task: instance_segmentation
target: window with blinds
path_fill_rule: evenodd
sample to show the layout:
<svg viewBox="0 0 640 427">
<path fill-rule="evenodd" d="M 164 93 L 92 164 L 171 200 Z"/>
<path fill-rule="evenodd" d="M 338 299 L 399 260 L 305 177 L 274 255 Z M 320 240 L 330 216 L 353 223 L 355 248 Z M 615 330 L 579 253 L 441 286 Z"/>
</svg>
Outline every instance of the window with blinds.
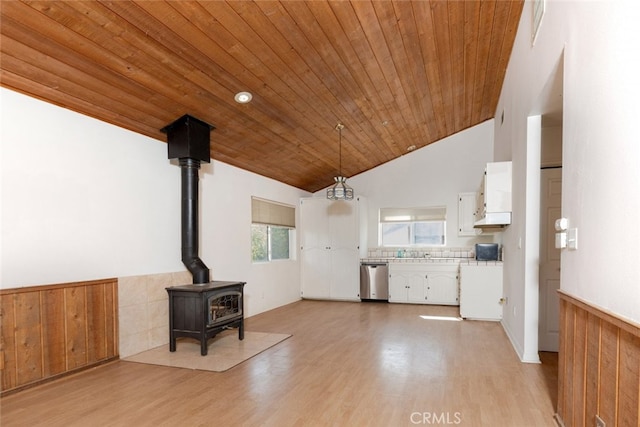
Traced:
<svg viewBox="0 0 640 427">
<path fill-rule="evenodd" d="M 277 260 L 284 260 L 291 259 L 291 249 L 293 241 L 292 232 L 295 228 L 295 208 L 291 206 L 280 203 L 252 197 L 252 215 L 251 234 L 252 242 L 251 249 L 253 262 L 267 262 Z"/>
<path fill-rule="evenodd" d="M 409 246 L 413 247 L 420 246 L 446 246 L 446 207 L 439 207 L 399 208 L 381 208 L 379 212 L 379 238 L 381 246 L 389 246 L 400 247 Z"/>
</svg>

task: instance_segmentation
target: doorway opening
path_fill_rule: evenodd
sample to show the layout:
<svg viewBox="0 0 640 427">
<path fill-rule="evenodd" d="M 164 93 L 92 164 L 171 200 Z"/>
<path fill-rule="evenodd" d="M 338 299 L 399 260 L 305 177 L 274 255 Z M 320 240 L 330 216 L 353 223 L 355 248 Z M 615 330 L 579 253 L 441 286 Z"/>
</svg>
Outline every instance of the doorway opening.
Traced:
<svg viewBox="0 0 640 427">
<path fill-rule="evenodd" d="M 561 250 L 556 248 L 555 235 L 555 220 L 562 217 L 562 175 L 563 97 L 563 56 L 561 56 L 543 91 L 541 98 L 540 143 L 540 229 L 539 262 L 538 347 L 539 352 L 558 352 L 560 325 L 558 288 L 560 290 L 561 274 Z"/>
</svg>

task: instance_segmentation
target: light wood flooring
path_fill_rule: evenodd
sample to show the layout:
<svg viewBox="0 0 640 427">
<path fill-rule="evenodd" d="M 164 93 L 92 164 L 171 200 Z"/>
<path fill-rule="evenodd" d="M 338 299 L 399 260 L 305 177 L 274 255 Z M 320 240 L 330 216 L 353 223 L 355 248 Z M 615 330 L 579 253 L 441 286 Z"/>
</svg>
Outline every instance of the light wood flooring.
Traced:
<svg viewBox="0 0 640 427">
<path fill-rule="evenodd" d="M 501 325 L 493 322 L 443 320 L 436 317 L 456 318 L 458 307 L 315 301 L 301 301 L 246 319 L 246 330 L 293 334 L 290 338 L 226 372 L 220 373 L 158 366 L 119 361 L 0 399 L 0 423 L 3 427 L 16 426 L 387 426 L 436 425 L 532 427 L 556 426 L 553 418 L 557 392 L 557 354 L 542 353 L 543 364 L 524 364 L 519 361 Z"/>
</svg>

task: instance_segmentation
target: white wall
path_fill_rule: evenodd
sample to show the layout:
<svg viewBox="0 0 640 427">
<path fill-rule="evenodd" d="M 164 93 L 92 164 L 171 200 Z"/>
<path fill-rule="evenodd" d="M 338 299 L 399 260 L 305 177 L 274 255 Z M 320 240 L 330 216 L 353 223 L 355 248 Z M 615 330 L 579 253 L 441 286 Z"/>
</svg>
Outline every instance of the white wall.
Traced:
<svg viewBox="0 0 640 427">
<path fill-rule="evenodd" d="M 563 250 L 560 287 L 569 294 L 636 322 L 640 322 L 640 268 L 637 247 L 640 237 L 638 214 L 640 207 L 640 146 L 637 142 L 638 102 L 640 98 L 640 50 L 637 46 L 637 27 L 640 20 L 640 3 L 633 1 L 548 1 L 539 34 L 533 48 L 531 42 L 532 3 L 526 2 L 497 110 L 496 117 L 505 111 L 505 124 L 496 123 L 494 155 L 497 160 L 514 160 L 514 223 L 504 234 L 504 247 L 516 255 L 507 258 L 505 265 L 505 286 L 509 299 L 504 325 L 522 359 L 532 359 L 537 351 L 537 297 L 526 298 L 532 286 L 537 286 L 537 254 L 538 227 L 525 222 L 539 200 L 535 183 L 534 147 L 527 147 L 528 117 L 546 113 L 546 106 L 539 101 L 548 82 L 553 79 L 553 71 L 563 66 L 563 214 L 579 232 L 579 245 L 576 251 Z"/>
<path fill-rule="evenodd" d="M 0 89 L 2 103 L 0 153 L 2 167 L 0 197 L 2 210 L 0 234 L 2 241 L 0 287 L 6 288 L 96 279 L 183 271 L 180 250 L 180 168 L 167 160 L 167 147 L 164 143 L 5 89 Z M 201 257 L 212 271 L 213 279 L 246 281 L 247 314 L 251 315 L 299 299 L 299 268 L 297 260 L 255 266 L 250 260 L 250 201 L 252 195 L 297 206 L 298 198 L 309 193 L 213 160 L 200 171 L 201 182 Z M 215 130 L 211 140 L 215 144 Z"/>
<path fill-rule="evenodd" d="M 299 224 L 298 202 L 301 197 L 310 197 L 310 193 L 301 190 L 220 162 L 215 162 L 201 167 L 200 182 L 202 193 L 200 200 L 202 211 L 200 231 L 201 257 L 212 271 L 213 280 L 237 280 L 246 281 L 245 296 L 247 315 L 253 315 L 300 299 L 300 269 L 297 252 L 292 254 L 295 260 L 280 261 L 258 264 L 251 263 L 251 195 L 291 205 L 296 208 L 296 224 Z M 212 134 L 212 143 L 215 143 L 215 130 Z"/>
<path fill-rule="evenodd" d="M 378 213 L 380 208 L 395 207 L 447 206 L 447 247 L 469 247 L 478 242 L 490 241 L 500 238 L 500 233 L 478 237 L 458 237 L 458 193 L 479 191 L 486 163 L 491 161 L 493 146 L 493 119 L 481 124 L 463 131 L 363 173 L 348 179 L 347 183 L 354 188 L 355 194 L 366 196 L 368 205 L 368 247 L 378 247 Z"/>
</svg>

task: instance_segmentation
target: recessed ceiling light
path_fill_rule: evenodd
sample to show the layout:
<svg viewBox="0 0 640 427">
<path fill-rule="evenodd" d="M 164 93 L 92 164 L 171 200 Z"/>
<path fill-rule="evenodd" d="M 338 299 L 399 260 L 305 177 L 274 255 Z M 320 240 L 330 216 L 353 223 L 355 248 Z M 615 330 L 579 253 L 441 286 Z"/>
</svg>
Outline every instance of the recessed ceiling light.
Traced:
<svg viewBox="0 0 640 427">
<path fill-rule="evenodd" d="M 244 104 L 250 102 L 252 99 L 252 94 L 248 92 L 244 91 L 242 92 L 238 92 L 234 97 L 235 101 L 239 103 Z"/>
</svg>

